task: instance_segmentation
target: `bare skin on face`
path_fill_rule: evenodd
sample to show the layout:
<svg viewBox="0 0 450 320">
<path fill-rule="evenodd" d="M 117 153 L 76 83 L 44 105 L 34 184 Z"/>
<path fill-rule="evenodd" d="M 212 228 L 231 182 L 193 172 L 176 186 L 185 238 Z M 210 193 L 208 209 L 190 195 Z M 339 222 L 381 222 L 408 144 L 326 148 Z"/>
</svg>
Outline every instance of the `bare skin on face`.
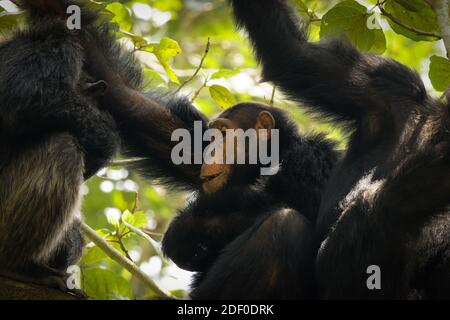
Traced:
<svg viewBox="0 0 450 320">
<path fill-rule="evenodd" d="M 230 178 L 233 168 L 233 164 L 226 164 L 225 158 L 226 159 L 227 152 L 226 148 L 227 144 L 226 130 L 246 129 L 236 120 L 219 116 L 218 118 L 212 121 L 208 127 L 220 130 L 223 136 L 223 140 L 220 146 L 222 157 L 218 157 L 215 153 L 210 164 L 204 163 L 201 169 L 201 179 L 203 182 L 202 187 L 204 192 L 210 194 L 218 191 L 225 186 Z M 258 139 L 259 130 L 267 130 L 267 139 L 270 140 L 271 132 L 275 125 L 275 120 L 271 113 L 267 111 L 262 111 L 257 116 L 254 122 L 253 128 L 256 130 Z M 234 160 L 236 160 L 237 154 L 237 148 L 235 148 L 234 155 Z M 234 135 L 235 145 L 236 147 L 236 135 Z M 246 159 L 249 157 L 246 153 Z"/>
</svg>

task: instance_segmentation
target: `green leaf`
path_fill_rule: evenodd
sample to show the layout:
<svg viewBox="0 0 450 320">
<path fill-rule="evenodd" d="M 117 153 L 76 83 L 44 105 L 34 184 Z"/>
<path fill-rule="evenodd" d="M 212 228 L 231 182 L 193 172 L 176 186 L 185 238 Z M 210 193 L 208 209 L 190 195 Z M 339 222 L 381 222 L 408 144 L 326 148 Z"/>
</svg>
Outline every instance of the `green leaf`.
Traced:
<svg viewBox="0 0 450 320">
<path fill-rule="evenodd" d="M 323 16 L 321 25 L 320 38 L 337 37 L 343 34 L 347 35 L 354 45 L 360 49 L 360 50 L 367 51 L 371 50 L 375 42 L 376 33 L 378 33 L 379 41 L 381 38 L 380 29 L 369 29 L 367 25 L 367 20 L 370 16 L 367 12 L 366 7 L 361 5 L 355 1 L 351 0 L 347 0 L 338 4 L 331 9 Z"/>
<path fill-rule="evenodd" d="M 167 88 L 167 83 L 165 79 L 157 72 L 151 69 L 147 68 L 145 68 L 143 72 L 144 77 L 146 85 L 146 89 L 151 90 L 149 89 L 155 88 L 160 86 L 163 87 Z"/>
<path fill-rule="evenodd" d="M 180 299 L 181 299 L 185 298 L 185 294 L 186 295 L 184 291 L 182 290 L 173 290 L 169 292 L 171 293 L 171 294 L 176 297 Z"/>
<path fill-rule="evenodd" d="M 417 1 L 411 0 L 395 0 L 398 4 L 402 6 L 406 9 L 413 12 L 418 12 L 422 10 L 427 5 L 421 0 Z"/>
<path fill-rule="evenodd" d="M 84 289 L 89 297 L 92 299 L 109 300 L 116 300 L 121 297 L 132 298 L 132 290 L 130 282 L 125 279 L 119 274 L 115 273 L 111 271 L 97 268 L 84 270 L 84 282 L 85 286 Z"/>
<path fill-rule="evenodd" d="M 378 54 L 382 54 L 386 51 L 387 47 L 386 38 L 384 33 L 383 30 L 379 29 L 375 30 L 374 31 L 374 39 L 372 47 L 372 48 L 369 50 Z"/>
<path fill-rule="evenodd" d="M 226 69 L 221 69 L 211 75 L 211 80 L 223 78 L 228 78 L 239 73 L 241 71 L 238 69 L 232 69 L 234 70 Z"/>
<path fill-rule="evenodd" d="M 106 2 L 108 1 L 93 1 L 93 0 L 85 2 L 85 6 L 86 5 L 88 10 L 91 10 L 98 13 L 98 18 L 96 22 L 98 24 L 108 23 L 112 21 L 114 19 L 115 15 L 115 14 L 110 11 L 106 9 L 107 4 Z"/>
<path fill-rule="evenodd" d="M 218 105 L 223 108 L 227 108 L 235 104 L 236 104 L 237 100 L 236 99 L 228 89 L 222 86 L 218 85 L 214 85 L 208 88 L 211 96 Z"/>
<path fill-rule="evenodd" d="M 91 265 L 100 263 L 104 259 L 108 258 L 101 249 L 96 246 L 92 246 L 90 247 L 86 247 L 83 254 L 82 260 L 81 262 L 83 266 L 87 265 Z"/>
<path fill-rule="evenodd" d="M 429 76 L 432 84 L 434 88 L 438 91 L 445 91 L 450 85 L 450 62 L 448 59 L 434 55 L 429 59 L 431 60 L 430 67 Z"/>
<path fill-rule="evenodd" d="M 182 51 L 179 45 L 175 40 L 165 37 L 164 36 L 159 43 L 155 44 L 150 44 L 141 49 L 142 50 L 153 53 L 156 57 L 165 70 L 170 80 L 177 84 L 181 84 L 177 76 L 171 68 L 170 63 L 170 59 L 180 54 Z"/>
<path fill-rule="evenodd" d="M 290 0 L 297 12 L 298 13 L 305 23 L 312 19 L 319 19 L 319 18 L 316 13 L 308 8 L 302 0 Z"/>
<path fill-rule="evenodd" d="M 439 34 L 439 29 L 435 12 L 429 4 L 422 0 L 388 0 L 384 7 L 384 9 L 402 24 L 416 29 L 421 31 Z M 391 19 L 387 18 L 389 24 L 395 32 L 416 41 L 434 41 L 439 40 L 435 37 L 418 35 L 414 32 L 407 29 L 392 21 Z"/>
<path fill-rule="evenodd" d="M 126 37 L 132 40 L 135 46 L 135 47 L 139 48 L 144 47 L 149 44 L 148 43 L 147 40 L 143 37 L 130 32 L 124 30 L 120 30 L 118 33 L 119 38 Z"/>
<path fill-rule="evenodd" d="M 131 20 L 131 16 L 128 8 L 127 8 L 123 5 L 120 3 L 115 2 L 106 6 L 106 9 L 114 14 L 115 16 L 112 20 L 112 22 L 115 22 L 119 24 L 120 28 L 126 31 L 130 31 L 132 25 Z"/>
<path fill-rule="evenodd" d="M 127 210 L 123 213 L 122 217 L 122 221 L 123 221 L 137 228 L 143 228 L 147 225 L 148 219 L 147 215 L 144 212 L 140 211 L 133 213 L 132 213 L 128 210 Z"/>
</svg>

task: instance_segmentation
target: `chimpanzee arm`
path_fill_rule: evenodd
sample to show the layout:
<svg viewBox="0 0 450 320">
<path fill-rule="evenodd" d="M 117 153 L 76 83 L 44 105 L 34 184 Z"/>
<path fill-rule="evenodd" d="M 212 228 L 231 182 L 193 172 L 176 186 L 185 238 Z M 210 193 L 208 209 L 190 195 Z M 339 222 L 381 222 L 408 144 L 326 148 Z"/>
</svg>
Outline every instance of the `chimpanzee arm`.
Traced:
<svg viewBox="0 0 450 320">
<path fill-rule="evenodd" d="M 200 172 L 201 164 L 199 160 L 194 163 L 194 152 L 201 161 L 203 149 L 205 145 L 202 141 L 203 132 L 207 129 L 208 119 L 193 106 L 187 99 L 157 92 L 147 93 L 142 93 L 140 88 L 142 84 L 142 71 L 138 63 L 130 52 L 126 52 L 116 45 L 114 37 L 106 25 L 99 29 L 90 29 L 84 40 L 87 68 L 93 77 L 106 81 L 107 89 L 105 93 L 99 100 L 102 107 L 112 113 L 118 125 L 122 138 L 124 155 L 131 157 L 142 157 L 146 159 L 135 166 L 148 178 L 177 187 L 197 190 L 201 188 Z M 188 149 L 188 163 L 174 163 L 172 156 L 173 148 L 181 141 L 172 141 L 172 134 L 178 129 L 189 133 Z M 195 137 L 194 130 L 195 124 L 199 128 Z M 195 148 L 194 138 L 199 147 Z"/>
<path fill-rule="evenodd" d="M 112 111 L 117 122 L 122 139 L 123 147 L 123 154 L 129 157 L 143 157 L 144 159 L 136 164 L 135 168 L 148 178 L 161 183 L 184 189 L 200 190 L 201 186 L 200 174 L 201 162 L 195 162 L 194 155 L 201 161 L 202 153 L 205 145 L 202 141 L 202 136 L 207 127 L 207 118 L 196 109 L 187 99 L 174 97 L 163 97 L 159 94 L 143 94 L 138 91 L 128 91 L 129 97 L 116 96 L 115 89 L 111 86 L 112 90 L 108 91 L 101 103 Z M 177 130 L 181 130 L 187 135 L 185 140 L 179 140 L 179 136 L 172 141 L 172 134 Z M 175 152 L 174 147 L 182 141 L 186 142 L 187 149 L 180 152 Z M 177 156 L 187 152 L 187 162 L 179 163 L 173 156 Z M 198 126 L 195 133 L 194 126 Z"/>
<path fill-rule="evenodd" d="M 359 120 L 372 110 L 381 108 L 389 103 L 389 97 L 395 96 L 408 97 L 415 100 L 423 99 L 426 94 L 423 84 L 418 75 L 399 63 L 369 54 L 362 54 L 345 41 L 341 40 L 323 41 L 319 43 L 309 43 L 295 15 L 286 0 L 230 0 L 234 10 L 234 16 L 239 26 L 245 28 L 255 49 L 258 58 L 262 64 L 264 79 L 273 82 L 289 96 L 294 99 L 305 103 L 311 108 L 335 119 L 348 120 Z"/>
<path fill-rule="evenodd" d="M 183 99 L 169 98 L 161 94 L 143 95 L 140 90 L 142 83 L 142 71 L 138 62 L 134 59 L 133 55 L 120 47 L 117 43 L 110 24 L 97 24 L 99 15 L 81 2 L 67 0 L 23 0 L 22 7 L 27 10 L 31 20 L 36 22 L 36 28 L 44 25 L 41 20 L 56 17 L 66 18 L 66 7 L 74 2 L 81 7 L 83 29 L 71 32 L 77 43 L 77 50 L 81 51 L 80 44 L 84 47 L 85 56 L 84 67 L 90 71 L 93 78 L 105 81 L 107 86 L 103 96 L 99 100 L 103 109 L 113 113 L 115 119 L 118 123 L 124 146 L 124 151 L 127 156 L 148 158 L 137 166 L 148 176 L 173 185 L 190 189 L 199 189 L 200 185 L 200 164 L 187 164 L 175 165 L 171 158 L 172 149 L 178 142 L 171 142 L 171 136 L 174 130 L 181 129 L 193 130 L 195 120 L 199 122 L 202 134 L 206 127 L 207 119 L 187 101 Z M 77 70 L 73 71 L 66 68 L 68 78 L 72 79 L 77 76 L 83 67 L 81 59 L 78 60 Z M 62 81 L 49 81 L 45 85 L 49 90 Z M 49 59 L 49 64 L 57 66 L 68 64 Z M 63 101 L 69 97 L 58 94 L 53 94 Z M 19 79 L 24 83 L 30 83 L 29 78 L 25 77 Z M 65 54 L 69 54 L 75 50 L 65 50 Z M 48 34 L 54 34 L 55 30 L 49 30 Z M 68 32 L 63 19 L 65 33 Z M 35 76 L 41 76 L 39 72 L 34 72 Z M 40 64 L 26 63 L 31 66 Z"/>
</svg>

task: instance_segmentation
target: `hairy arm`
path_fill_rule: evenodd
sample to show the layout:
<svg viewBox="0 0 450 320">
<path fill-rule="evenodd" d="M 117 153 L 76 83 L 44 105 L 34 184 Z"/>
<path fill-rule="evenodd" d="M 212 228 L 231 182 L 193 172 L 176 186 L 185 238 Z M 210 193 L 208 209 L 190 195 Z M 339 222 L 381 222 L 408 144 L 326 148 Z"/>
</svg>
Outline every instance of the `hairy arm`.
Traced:
<svg viewBox="0 0 450 320">
<path fill-rule="evenodd" d="M 136 168 L 149 178 L 165 184 L 183 188 L 197 190 L 201 188 L 200 172 L 201 164 L 193 164 L 194 151 L 203 152 L 204 146 L 202 142 L 199 150 L 194 149 L 193 133 L 195 121 L 200 129 L 201 136 L 207 127 L 208 119 L 202 114 L 186 99 L 157 92 L 149 93 L 141 92 L 142 75 L 138 62 L 134 60 L 131 53 L 125 51 L 116 45 L 112 36 L 105 30 L 92 30 L 85 40 L 86 63 L 91 75 L 98 79 L 106 80 L 108 87 L 105 93 L 100 99 L 101 106 L 111 112 L 116 120 L 122 137 L 124 155 L 131 157 L 142 157 L 146 159 L 139 163 Z M 171 141 L 173 132 L 178 129 L 183 129 L 189 131 L 191 138 L 190 145 L 191 147 L 191 163 L 175 164 L 171 156 L 173 148 L 180 141 Z"/>
<path fill-rule="evenodd" d="M 314 110 L 338 120 L 361 121 L 364 115 L 372 110 L 381 108 L 380 101 L 387 105 L 390 96 L 410 97 L 415 100 L 422 99 L 426 94 L 419 76 L 407 68 L 393 61 L 384 59 L 375 55 L 360 53 L 343 39 L 328 40 L 317 43 L 308 42 L 297 18 L 286 0 L 230 0 L 237 24 L 246 30 L 263 67 L 264 80 L 273 82 L 292 98 L 305 103 Z"/>
<path fill-rule="evenodd" d="M 201 139 L 202 135 L 194 137 L 194 127 L 196 122 L 201 134 L 207 129 L 207 119 L 190 104 L 186 99 L 173 97 L 169 98 L 162 98 L 156 94 L 143 94 L 138 91 L 133 90 L 127 92 L 127 97 L 117 97 L 110 91 L 101 102 L 110 110 L 114 109 L 113 114 L 118 124 L 123 146 L 123 153 L 130 157 L 141 157 L 145 158 L 134 167 L 146 177 L 167 185 L 188 189 L 197 190 L 201 188 L 200 172 L 201 164 L 194 162 L 195 151 L 201 158 L 204 146 L 200 140 L 199 149 L 194 148 L 194 139 Z M 190 152 L 189 156 L 190 160 L 188 163 L 174 163 L 172 156 L 172 149 L 181 141 L 172 141 L 173 132 L 180 129 L 190 135 L 187 145 L 190 149 L 182 152 Z"/>
<path fill-rule="evenodd" d="M 77 0 L 22 0 L 22 6 L 29 15 L 31 20 L 36 22 L 36 26 L 44 25 L 50 19 L 65 21 L 66 17 L 66 7 L 72 4 L 81 6 L 83 29 L 72 32 L 84 49 L 85 60 L 80 62 L 80 66 L 84 65 L 94 79 L 103 80 L 108 84 L 103 96 L 98 98 L 101 107 L 111 113 L 117 122 L 122 139 L 124 152 L 126 156 L 147 158 L 136 167 L 146 175 L 161 182 L 188 189 L 200 189 L 200 164 L 186 164 L 176 165 L 172 162 L 171 155 L 172 148 L 178 143 L 171 141 L 172 132 L 177 129 L 193 130 L 194 121 L 199 121 L 202 131 L 206 128 L 207 118 L 200 113 L 187 101 L 181 98 L 167 97 L 162 94 L 143 94 L 140 90 L 142 86 L 142 69 L 131 53 L 121 48 L 117 43 L 111 25 L 98 23 L 100 18 L 98 12 Z M 74 77 L 75 72 L 71 72 L 70 76 Z M 55 33 L 52 29 L 49 34 Z"/>
</svg>

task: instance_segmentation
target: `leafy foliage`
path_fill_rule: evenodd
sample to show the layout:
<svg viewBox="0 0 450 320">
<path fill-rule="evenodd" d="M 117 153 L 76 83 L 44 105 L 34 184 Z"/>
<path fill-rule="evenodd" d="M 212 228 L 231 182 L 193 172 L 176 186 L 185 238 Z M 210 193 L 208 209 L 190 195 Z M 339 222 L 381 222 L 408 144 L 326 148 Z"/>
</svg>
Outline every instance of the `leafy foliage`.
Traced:
<svg viewBox="0 0 450 320">
<path fill-rule="evenodd" d="M 438 29 L 436 14 L 428 3 L 422 0 L 392 0 L 386 2 L 385 9 L 394 16 L 396 20 L 402 23 L 402 25 L 396 23 L 391 19 L 387 20 L 394 31 L 407 37 L 417 41 L 422 40 L 428 40 L 433 41 L 437 39 L 434 37 L 420 35 L 407 29 L 403 25 L 411 27 L 421 31 L 439 34 L 439 27 Z"/>
<path fill-rule="evenodd" d="M 226 108 L 236 104 L 237 101 L 230 91 L 226 88 L 222 86 L 218 85 L 214 85 L 209 88 L 211 97 L 218 103 L 218 105 L 222 107 L 222 108 Z"/>
<path fill-rule="evenodd" d="M 440 91 L 444 91 L 450 84 L 450 62 L 448 59 L 434 55 L 431 57 L 430 70 L 429 75 L 433 85 L 436 89 Z"/>
<path fill-rule="evenodd" d="M 121 42 L 135 51 L 145 68 L 144 74 L 148 88 L 161 87 L 173 92 L 179 89 L 182 82 L 181 92 L 190 96 L 197 107 L 209 117 L 239 101 L 248 100 L 267 102 L 272 98 L 272 85 L 259 83 L 260 74 L 248 43 L 234 29 L 229 10 L 224 0 L 95 0 L 90 4 L 104 9 L 103 18 L 117 24 L 117 32 Z M 310 38 L 314 41 L 332 36 L 345 36 L 361 50 L 379 53 L 407 64 L 421 73 L 426 83 L 431 83 L 436 91 L 444 91 L 450 83 L 450 63 L 440 43 L 436 15 L 426 0 L 357 0 L 291 0 L 308 29 Z M 156 244 L 148 239 L 159 240 L 168 222 L 185 200 L 186 194 L 175 194 L 161 187 L 153 185 L 124 168 L 112 167 L 104 170 L 85 185 L 85 200 L 83 210 L 86 222 L 97 230 L 98 234 L 135 263 L 158 283 L 178 296 L 186 295 L 188 274 L 177 269 L 171 262 L 161 258 Z M 90 242 L 86 248 L 81 262 L 84 288 L 92 299 L 138 299 L 154 297 L 154 293 Z M 277 93 L 274 105 L 287 109 L 305 132 L 320 131 L 339 142 L 344 148 L 346 139 L 338 129 L 311 119 L 305 113 L 286 102 Z M 13 26 L 19 24 L 24 17 L 3 1 L 0 3 L 0 35 L 7 35 Z M 205 56 L 204 49 L 207 38 L 211 38 L 211 48 Z M 437 94 L 432 87 L 427 87 L 431 94 Z"/>
<path fill-rule="evenodd" d="M 384 35 L 381 29 L 369 28 L 368 19 L 373 13 L 369 14 L 365 6 L 361 5 L 355 1 L 350 0 L 339 3 L 325 14 L 322 19 L 320 34 L 320 38 L 332 37 L 336 37 L 345 33 L 354 44 L 361 50 L 366 51 L 370 51 L 373 47 L 378 49 L 375 51 L 382 51 L 379 49 L 385 47 L 385 40 Z"/>
<path fill-rule="evenodd" d="M 182 52 L 180 47 L 176 41 L 166 37 L 161 39 L 159 43 L 155 44 L 148 44 L 139 48 L 142 50 L 153 53 L 157 58 L 163 67 L 167 74 L 170 80 L 176 84 L 180 84 L 177 76 L 170 66 L 170 58 L 174 57 Z"/>
</svg>

